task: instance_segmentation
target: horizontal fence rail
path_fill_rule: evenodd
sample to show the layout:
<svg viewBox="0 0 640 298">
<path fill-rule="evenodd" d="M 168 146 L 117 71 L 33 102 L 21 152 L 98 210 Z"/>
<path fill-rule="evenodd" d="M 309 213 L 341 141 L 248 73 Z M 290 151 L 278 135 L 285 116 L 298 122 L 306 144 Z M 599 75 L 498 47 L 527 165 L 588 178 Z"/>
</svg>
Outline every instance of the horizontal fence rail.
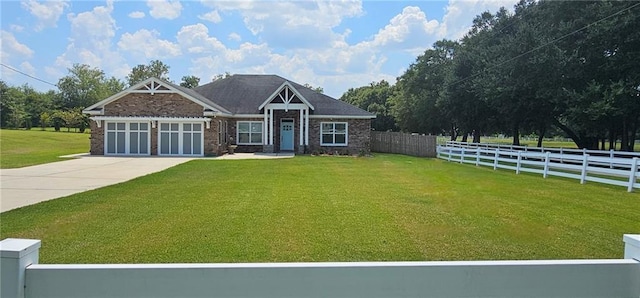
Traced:
<svg viewBox="0 0 640 298">
<path fill-rule="evenodd" d="M 494 169 L 502 169 L 513 170 L 517 173 L 526 172 L 540 174 L 546 179 L 549 175 L 577 179 L 583 184 L 588 181 L 626 187 L 630 193 L 636 188 L 640 188 L 638 167 L 640 163 L 640 158 L 636 157 L 631 158 L 590 155 L 588 151 L 578 150 L 583 155 L 575 152 L 557 151 L 518 151 L 510 149 L 494 148 L 480 146 L 474 147 L 450 146 L 438 146 L 437 157 L 445 160 L 490 167 Z"/>
<path fill-rule="evenodd" d="M 623 235 L 625 259 L 597 260 L 480 261 L 428 262 L 279 263 L 209 264 L 96 264 L 64 265 L 38 264 L 40 240 L 20 239 L 6 239 L 0 242 L 2 271 L 1 280 L 3 298 L 91 297 L 640 297 L 640 235 Z"/>
<path fill-rule="evenodd" d="M 436 157 L 436 146 L 437 148 L 436 136 L 396 132 L 385 132 L 371 131 L 371 151 L 373 152 L 402 154 L 421 157 Z"/>
<path fill-rule="evenodd" d="M 640 152 L 632 152 L 609 150 L 599 150 L 577 149 L 564 148 L 544 147 L 522 146 L 487 143 L 474 143 L 451 141 L 447 141 L 445 146 L 449 147 L 466 148 L 471 149 L 476 148 L 499 149 L 503 151 L 543 152 L 548 152 L 562 154 L 584 155 L 588 154 L 592 156 L 599 156 L 615 158 L 615 157 L 626 158 L 640 157 Z"/>
</svg>

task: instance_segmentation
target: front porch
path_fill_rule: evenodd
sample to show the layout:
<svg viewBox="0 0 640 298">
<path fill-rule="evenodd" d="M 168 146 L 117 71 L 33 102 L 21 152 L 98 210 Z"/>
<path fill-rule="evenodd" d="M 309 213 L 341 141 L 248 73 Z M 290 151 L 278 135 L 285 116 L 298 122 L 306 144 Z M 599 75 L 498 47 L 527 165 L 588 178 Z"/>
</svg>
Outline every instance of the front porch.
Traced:
<svg viewBox="0 0 640 298">
<path fill-rule="evenodd" d="M 309 114 L 314 108 L 300 93 L 287 82 L 284 82 L 259 108 L 262 112 L 263 123 L 262 136 L 262 151 L 266 153 L 281 152 L 296 152 L 300 154 L 304 154 L 309 143 Z"/>
</svg>

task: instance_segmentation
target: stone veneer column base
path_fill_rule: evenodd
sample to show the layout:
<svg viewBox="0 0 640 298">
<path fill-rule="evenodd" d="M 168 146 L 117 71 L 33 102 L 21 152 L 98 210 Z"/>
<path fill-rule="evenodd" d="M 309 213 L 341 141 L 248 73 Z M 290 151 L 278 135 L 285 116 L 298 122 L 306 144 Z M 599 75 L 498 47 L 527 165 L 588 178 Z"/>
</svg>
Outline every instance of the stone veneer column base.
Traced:
<svg viewBox="0 0 640 298">
<path fill-rule="evenodd" d="M 274 151 L 274 146 L 272 145 L 263 145 L 263 153 L 273 153 Z"/>
</svg>

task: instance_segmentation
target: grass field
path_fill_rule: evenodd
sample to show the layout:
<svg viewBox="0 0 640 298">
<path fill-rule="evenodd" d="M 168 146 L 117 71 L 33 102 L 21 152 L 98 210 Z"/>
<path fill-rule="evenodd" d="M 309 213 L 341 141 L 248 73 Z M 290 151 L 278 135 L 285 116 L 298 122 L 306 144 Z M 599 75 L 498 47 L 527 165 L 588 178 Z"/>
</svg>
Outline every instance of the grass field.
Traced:
<svg viewBox="0 0 640 298">
<path fill-rule="evenodd" d="M 43 131 L 36 128 L 32 130 L 10 130 L 4 129 L 0 130 L 0 168 L 15 168 L 52 162 L 61 160 L 59 156 L 78 153 L 89 152 L 89 133 L 78 133 Z"/>
<path fill-rule="evenodd" d="M 378 154 L 370 158 L 304 156 L 281 160 L 192 161 L 170 169 L 120 184 L 2 213 L 2 237 L 34 238 L 43 240 L 40 263 L 144 263 L 167 262 L 240 262 L 446 260 L 619 258 L 623 255 L 622 234 L 640 232 L 640 195 L 626 192 L 624 188 L 593 184 L 581 185 L 575 181 L 499 171 L 437 160 L 394 155 Z"/>
</svg>

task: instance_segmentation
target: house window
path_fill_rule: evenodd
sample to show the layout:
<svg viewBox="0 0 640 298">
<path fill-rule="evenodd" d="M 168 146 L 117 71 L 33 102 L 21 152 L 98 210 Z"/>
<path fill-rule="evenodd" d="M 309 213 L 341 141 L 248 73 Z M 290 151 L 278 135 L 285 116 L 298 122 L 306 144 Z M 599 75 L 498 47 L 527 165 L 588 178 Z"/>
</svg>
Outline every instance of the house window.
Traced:
<svg viewBox="0 0 640 298">
<path fill-rule="evenodd" d="M 348 126 L 346 122 L 321 122 L 321 146 L 347 146 Z"/>
<path fill-rule="evenodd" d="M 262 121 L 237 121 L 237 145 L 262 145 L 263 143 L 262 137 L 263 125 Z"/>
</svg>

